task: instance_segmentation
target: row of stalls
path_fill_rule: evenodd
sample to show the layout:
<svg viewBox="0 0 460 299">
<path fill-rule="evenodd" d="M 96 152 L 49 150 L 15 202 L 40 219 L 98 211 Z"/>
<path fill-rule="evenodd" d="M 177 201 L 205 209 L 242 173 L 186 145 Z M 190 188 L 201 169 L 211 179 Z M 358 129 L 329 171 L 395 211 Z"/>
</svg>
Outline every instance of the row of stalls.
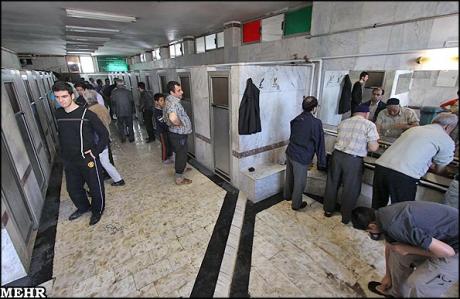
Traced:
<svg viewBox="0 0 460 299">
<path fill-rule="evenodd" d="M 2 191 L 1 195 L 2 245 L 2 284 L 9 282 L 26 275 L 30 264 L 31 256 L 50 179 L 51 172 L 57 149 L 57 126 L 54 114 L 54 104 L 48 96 L 55 78 L 52 73 L 37 71 L 2 69 L 1 103 L 1 158 L 2 164 L 1 169 Z"/>
</svg>

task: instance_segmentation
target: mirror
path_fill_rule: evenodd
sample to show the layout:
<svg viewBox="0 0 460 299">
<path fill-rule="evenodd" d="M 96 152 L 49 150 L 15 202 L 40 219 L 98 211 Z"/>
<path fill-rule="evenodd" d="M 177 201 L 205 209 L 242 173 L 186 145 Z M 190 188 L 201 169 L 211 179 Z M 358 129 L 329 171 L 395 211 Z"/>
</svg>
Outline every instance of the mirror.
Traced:
<svg viewBox="0 0 460 299">
<path fill-rule="evenodd" d="M 363 91 L 363 102 L 370 101 L 373 87 L 378 87 L 382 88 L 384 92 L 382 98 L 385 103 L 391 97 L 399 98 L 401 106 L 408 107 L 414 110 L 420 119 L 420 107 L 430 106 L 439 107 L 441 103 L 447 100 L 457 98 L 457 92 L 459 89 L 458 70 L 453 70 L 445 71 L 439 70 L 433 71 L 393 70 L 381 71 L 368 71 L 369 77 L 365 84 Z M 352 85 L 359 80 L 360 71 L 326 71 L 324 76 L 320 111 L 319 109 L 318 116 L 326 125 L 337 126 L 342 119 L 342 115 L 338 114 L 338 105 L 343 85 L 343 79 L 348 73 Z"/>
</svg>

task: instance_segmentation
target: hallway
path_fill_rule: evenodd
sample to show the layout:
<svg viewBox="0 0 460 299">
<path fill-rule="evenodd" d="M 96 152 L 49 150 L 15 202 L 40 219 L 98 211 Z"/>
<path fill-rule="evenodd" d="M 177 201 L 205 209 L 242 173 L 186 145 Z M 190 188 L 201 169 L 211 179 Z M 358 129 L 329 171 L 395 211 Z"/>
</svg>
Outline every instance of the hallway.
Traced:
<svg viewBox="0 0 460 299">
<path fill-rule="evenodd" d="M 70 222 L 67 218 L 75 209 L 66 191 L 64 177 L 61 192 L 61 201 L 56 239 L 53 273 L 55 280 L 51 289 L 47 287 L 48 295 L 70 297 L 105 296 L 129 297 L 144 296 L 165 297 L 189 296 L 203 258 L 226 192 L 195 169 L 187 172 L 187 176 L 193 180 L 193 184 L 184 186 L 174 186 L 174 166 L 161 164 L 159 142 L 145 143 L 145 129 L 135 125 L 136 142 L 120 144 L 112 126 L 113 153 L 116 167 L 126 182 L 126 186 L 110 187 L 111 180 L 106 180 L 106 207 L 101 221 L 95 226 L 88 226 L 90 213 Z"/>
</svg>

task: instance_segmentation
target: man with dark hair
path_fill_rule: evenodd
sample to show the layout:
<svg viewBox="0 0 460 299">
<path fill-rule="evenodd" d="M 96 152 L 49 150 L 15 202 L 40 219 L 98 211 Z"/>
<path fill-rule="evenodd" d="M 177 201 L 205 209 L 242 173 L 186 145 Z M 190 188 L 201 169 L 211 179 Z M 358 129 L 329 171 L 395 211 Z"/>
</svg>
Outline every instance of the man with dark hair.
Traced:
<svg viewBox="0 0 460 299">
<path fill-rule="evenodd" d="M 363 92 L 365 84 L 369 77 L 367 72 L 361 72 L 360 75 L 359 81 L 356 81 L 353 86 L 352 90 L 351 99 L 351 114 L 353 115 L 355 108 L 361 104 L 362 100 Z"/>
<path fill-rule="evenodd" d="M 191 122 L 183 107 L 180 103 L 183 93 L 180 83 L 171 80 L 167 85 L 167 89 L 169 93 L 168 97 L 166 99 L 166 105 L 164 111 L 165 116 L 169 129 L 169 134 L 170 140 L 173 150 L 176 154 L 175 159 L 175 183 L 178 185 L 190 184 L 192 180 L 182 177 L 185 170 L 187 161 L 187 139 L 192 130 Z"/>
<path fill-rule="evenodd" d="M 354 228 L 367 231 L 377 239 L 382 233 L 386 240 L 385 248 L 386 273 L 381 282 L 371 281 L 368 285 L 369 290 L 382 296 L 389 297 L 428 297 L 435 298 L 440 297 L 454 284 L 458 281 L 458 209 L 437 203 L 422 201 L 397 203 L 377 210 L 365 207 L 358 207 L 353 210 L 351 219 Z"/>
<path fill-rule="evenodd" d="M 138 82 L 138 89 L 140 93 L 140 110 L 142 111 L 143 115 L 144 122 L 148 136 L 146 143 L 149 143 L 155 141 L 155 131 L 153 125 L 153 114 L 154 104 L 153 95 L 151 91 L 145 89 L 145 82 Z"/>
<path fill-rule="evenodd" d="M 83 82 L 77 82 L 74 86 L 78 94 L 78 96 L 75 100 L 75 103 L 80 106 L 84 106 L 83 107 L 87 105 L 87 103 L 84 98 L 83 95 L 84 92 L 87 88 L 86 84 Z"/>
<path fill-rule="evenodd" d="M 126 141 L 126 130 L 128 130 L 128 136 L 129 142 L 134 142 L 135 138 L 134 136 L 133 123 L 133 97 L 131 92 L 124 87 L 124 83 L 122 79 L 115 79 L 116 85 L 116 89 L 112 90 L 111 99 L 112 105 L 115 109 L 114 113 L 116 114 L 117 118 L 117 125 L 122 144 Z"/>
<path fill-rule="evenodd" d="M 154 116 L 156 123 L 157 132 L 158 132 L 161 144 L 162 154 L 162 160 L 163 164 L 169 164 L 174 162 L 171 159 L 172 152 L 169 140 L 169 130 L 165 120 L 163 116 L 163 110 L 166 105 L 164 94 L 158 93 L 154 95 L 155 108 L 154 109 Z"/>
<path fill-rule="evenodd" d="M 341 204 L 342 223 L 347 224 L 350 220 L 352 210 L 355 206 L 361 192 L 362 178 L 364 170 L 364 163 L 363 159 L 369 151 L 375 152 L 379 147 L 378 141 L 379 137 L 375 124 L 368 120 L 369 114 L 369 106 L 362 104 L 356 107 L 352 117 L 341 122 L 338 127 L 338 134 L 332 155 L 331 164 L 328 170 L 326 189 L 324 197 L 324 214 L 327 218 L 332 216 L 336 206 L 338 190 L 343 183 L 343 188 Z"/>
<path fill-rule="evenodd" d="M 96 81 L 97 85 L 95 89 L 98 93 L 102 95 L 102 93 L 103 83 L 101 79 L 97 79 Z"/>
<path fill-rule="evenodd" d="M 76 219 L 86 212 L 92 209 L 92 214 L 89 225 L 96 224 L 100 219 L 104 209 L 105 204 L 105 193 L 102 175 L 102 166 L 99 159 L 99 154 L 107 147 L 109 140 L 109 134 L 105 126 L 94 112 L 90 111 L 85 107 L 77 105 L 74 101 L 74 97 L 71 86 L 64 82 L 56 82 L 52 89 L 57 100 L 60 104 L 62 108 L 56 109 L 56 117 L 58 125 L 59 137 L 61 149 L 61 156 L 64 162 L 65 173 L 67 188 L 70 198 L 77 208 L 75 212 L 70 215 L 69 220 Z M 85 181 L 88 186 L 92 199 L 91 206 L 88 200 L 84 187 Z M 98 141 L 96 144 L 94 135 L 98 135 Z"/>
<path fill-rule="evenodd" d="M 107 77 L 105 80 L 105 84 L 103 88 L 102 95 L 103 95 L 106 106 L 107 107 L 109 108 L 109 112 L 111 116 L 112 119 L 114 119 L 113 115 L 114 113 L 114 108 L 111 101 L 111 94 L 114 88 L 116 88 L 116 84 L 110 84 L 110 81 Z"/>
<path fill-rule="evenodd" d="M 314 154 L 316 153 L 318 162 L 317 169 L 325 169 L 326 165 L 326 159 L 324 135 L 321 120 L 317 119 L 312 113 L 318 105 L 317 99 L 312 96 L 304 97 L 302 104 L 303 112 L 290 122 L 291 132 L 288 146 L 286 150 L 286 174 L 283 194 L 284 200 L 292 200 L 292 209 L 297 210 L 302 209 L 307 206 L 307 203 L 302 201 L 302 195 L 304 191 L 306 183 L 308 167 L 312 162 Z"/>
<path fill-rule="evenodd" d="M 372 91 L 372 95 L 370 100 L 369 101 L 362 103 L 364 104 L 368 106 L 369 106 L 370 113 L 369 116 L 369 120 L 370 120 L 375 123 L 377 119 L 379 113 L 386 108 L 386 104 L 381 100 L 384 92 L 382 91 L 384 90 L 379 87 L 375 87 Z"/>
</svg>

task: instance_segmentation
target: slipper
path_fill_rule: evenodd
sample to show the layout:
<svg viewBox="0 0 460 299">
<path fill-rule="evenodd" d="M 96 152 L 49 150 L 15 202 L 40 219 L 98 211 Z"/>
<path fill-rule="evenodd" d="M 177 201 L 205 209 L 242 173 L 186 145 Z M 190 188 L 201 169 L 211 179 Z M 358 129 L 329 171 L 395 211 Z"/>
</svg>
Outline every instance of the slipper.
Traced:
<svg viewBox="0 0 460 299">
<path fill-rule="evenodd" d="M 372 292 L 381 296 L 383 296 L 387 298 L 395 298 L 392 296 L 381 292 L 376 288 L 381 285 L 381 283 L 376 281 L 370 281 L 368 284 L 368 289 Z"/>
</svg>

